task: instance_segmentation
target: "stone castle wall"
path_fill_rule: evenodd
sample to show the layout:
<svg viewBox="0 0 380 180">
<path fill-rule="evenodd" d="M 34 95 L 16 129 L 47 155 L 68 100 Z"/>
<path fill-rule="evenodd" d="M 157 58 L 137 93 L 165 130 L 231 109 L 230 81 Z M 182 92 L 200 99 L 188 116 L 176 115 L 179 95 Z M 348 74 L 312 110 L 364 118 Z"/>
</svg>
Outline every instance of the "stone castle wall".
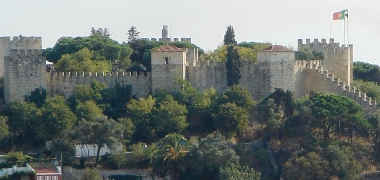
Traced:
<svg viewBox="0 0 380 180">
<path fill-rule="evenodd" d="M 377 104 L 376 99 L 372 99 L 371 97 L 368 97 L 366 93 L 362 92 L 357 88 L 350 85 L 346 83 L 341 79 L 333 72 L 330 72 L 323 64 L 319 59 L 314 61 L 297 61 L 295 66 L 296 70 L 296 87 L 295 96 L 298 97 L 306 96 L 313 92 L 318 92 L 331 93 L 339 95 L 348 97 L 352 99 L 362 106 L 364 110 L 368 112 L 372 112 L 376 110 L 376 106 Z"/>
<path fill-rule="evenodd" d="M 15 49 L 10 51 L 9 52 L 9 56 L 5 56 L 4 67 L 5 65 L 4 88 L 4 97 L 6 102 L 16 101 L 20 101 L 24 100 L 25 96 L 29 94 L 34 90 L 38 88 L 47 88 L 46 83 L 46 78 L 45 73 L 46 69 L 45 60 L 42 55 L 42 50 L 32 49 L 34 50 L 21 50 Z"/>
<path fill-rule="evenodd" d="M 310 42 L 310 39 L 306 39 L 306 43 L 304 44 L 302 39 L 298 39 L 298 48 L 309 48 L 314 51 L 323 53 L 325 58 L 322 62 L 323 66 L 331 72 L 335 72 L 335 74 L 347 84 L 351 84 L 353 79 L 353 46 L 351 45 L 345 46 L 347 45 L 341 45 L 338 43 L 334 43 L 334 39 L 330 39 L 328 44 L 325 38 L 320 41 L 316 39 L 312 42 Z"/>
<path fill-rule="evenodd" d="M 151 85 L 151 77 L 150 73 L 124 72 L 103 72 L 99 73 L 83 72 L 46 72 L 47 80 L 47 91 L 49 95 L 62 95 L 68 97 L 73 94 L 74 88 L 78 85 L 83 85 L 90 84 L 95 81 L 102 83 L 107 87 L 113 87 L 117 84 L 122 85 L 132 85 L 132 95 L 138 97 L 144 96 L 150 93 Z"/>
<path fill-rule="evenodd" d="M 42 49 L 42 41 L 41 37 L 28 37 L 18 36 L 13 38 L 9 37 L 0 37 L 0 77 L 4 77 L 4 58 L 9 55 L 8 52 L 12 49 Z"/>
</svg>

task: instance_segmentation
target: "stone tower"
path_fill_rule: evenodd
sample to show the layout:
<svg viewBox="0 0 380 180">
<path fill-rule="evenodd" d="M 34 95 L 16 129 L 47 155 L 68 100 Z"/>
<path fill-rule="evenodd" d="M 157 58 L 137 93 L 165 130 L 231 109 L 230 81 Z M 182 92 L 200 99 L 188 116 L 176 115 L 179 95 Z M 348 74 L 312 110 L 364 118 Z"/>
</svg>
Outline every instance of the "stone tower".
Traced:
<svg viewBox="0 0 380 180">
<path fill-rule="evenodd" d="M 294 72 L 295 58 L 295 53 L 294 51 L 283 46 L 278 45 L 274 45 L 258 53 L 258 63 L 262 66 L 260 66 L 262 74 L 266 74 L 262 81 L 261 90 L 262 94 L 261 95 L 265 96 L 275 91 L 276 88 L 280 88 L 284 90 L 295 91 L 295 76 Z"/>
<path fill-rule="evenodd" d="M 29 50 L 21 49 L 14 49 L 9 51 L 8 55 L 5 58 L 4 65 L 5 69 L 4 78 L 4 92 L 5 102 L 8 103 L 16 101 L 20 101 L 24 100 L 25 96 L 30 94 L 33 91 L 38 88 L 42 88 L 46 89 L 46 61 L 42 55 L 42 49 L 27 49 Z"/>
<path fill-rule="evenodd" d="M 169 37 L 168 38 L 169 34 L 168 29 L 168 25 L 164 25 L 162 31 L 162 39 L 168 39 Z"/>
<path fill-rule="evenodd" d="M 177 80 L 185 80 L 186 70 L 186 49 L 178 48 L 174 46 L 165 45 L 152 50 L 151 61 L 151 67 L 152 71 L 151 75 L 152 85 L 152 93 L 159 89 L 164 90 L 172 90 L 173 88 L 177 88 Z"/>
<path fill-rule="evenodd" d="M 335 40 L 331 38 L 327 44 L 326 39 L 322 39 L 321 42 L 317 39 L 312 42 L 308 39 L 306 39 L 306 44 L 304 44 L 302 39 L 298 39 L 298 48 L 309 48 L 313 51 L 322 52 L 324 56 L 324 60 L 321 61 L 323 66 L 330 72 L 332 72 L 347 85 L 351 85 L 353 78 L 353 45 L 341 45 L 333 41 Z"/>
<path fill-rule="evenodd" d="M 13 49 L 42 49 L 42 41 L 41 37 L 27 37 L 19 36 L 17 37 L 12 37 L 14 38 L 8 37 L 0 37 L 0 77 L 4 77 L 4 57 L 8 55 L 10 50 Z"/>
</svg>

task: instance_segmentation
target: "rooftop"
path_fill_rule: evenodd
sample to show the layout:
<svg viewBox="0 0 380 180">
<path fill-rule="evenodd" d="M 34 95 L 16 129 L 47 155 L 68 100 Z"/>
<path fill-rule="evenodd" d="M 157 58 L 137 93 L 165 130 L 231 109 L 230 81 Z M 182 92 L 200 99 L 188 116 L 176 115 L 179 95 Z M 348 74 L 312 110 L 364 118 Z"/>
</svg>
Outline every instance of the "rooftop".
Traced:
<svg viewBox="0 0 380 180">
<path fill-rule="evenodd" d="M 284 46 L 280 45 L 273 45 L 265 49 L 264 50 L 264 51 L 269 52 L 292 52 L 294 51 Z"/>
<path fill-rule="evenodd" d="M 153 49 L 153 51 L 158 52 L 183 52 L 186 50 L 183 48 L 179 48 L 175 46 L 167 45 L 163 45 L 157 48 Z"/>
</svg>

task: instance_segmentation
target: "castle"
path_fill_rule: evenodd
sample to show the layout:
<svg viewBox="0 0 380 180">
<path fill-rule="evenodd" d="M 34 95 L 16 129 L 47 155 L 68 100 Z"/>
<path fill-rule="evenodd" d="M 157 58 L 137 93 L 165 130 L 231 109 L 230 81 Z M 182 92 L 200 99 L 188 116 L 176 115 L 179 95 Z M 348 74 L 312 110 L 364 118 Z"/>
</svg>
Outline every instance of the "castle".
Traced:
<svg viewBox="0 0 380 180">
<path fill-rule="evenodd" d="M 227 87 L 227 70 L 224 62 L 200 61 L 198 57 L 198 48 L 178 48 L 167 44 L 152 50 L 151 59 L 151 72 L 46 72 L 46 61 L 42 55 L 41 46 L 41 38 L 29 37 L 21 37 L 19 38 L 0 38 L 0 69 L 4 69 L 4 95 L 6 103 L 22 100 L 36 88 L 45 88 L 49 95 L 59 94 L 69 97 L 77 85 L 88 84 L 94 81 L 99 81 L 110 87 L 117 85 L 132 85 L 132 93 L 138 97 L 144 96 L 157 90 L 171 90 L 177 86 L 178 79 L 189 81 L 193 87 L 202 90 L 213 88 L 220 92 L 224 91 Z M 302 39 L 298 41 L 298 48 L 307 47 L 322 53 L 326 57 L 322 60 L 296 60 L 294 51 L 279 45 L 274 45 L 257 54 L 257 63 L 242 60 L 240 86 L 246 88 L 256 100 L 262 99 L 278 88 L 292 91 L 296 97 L 302 97 L 313 91 L 334 93 L 352 98 L 367 110 L 376 109 L 376 100 L 370 98 L 358 89 L 351 86 L 353 78 L 353 45 L 342 46 L 330 39 L 328 44 L 324 38 L 320 42 L 317 38 L 312 42 L 308 38 L 305 44 Z M 169 41 L 166 27 L 163 31 L 162 41 Z"/>
</svg>

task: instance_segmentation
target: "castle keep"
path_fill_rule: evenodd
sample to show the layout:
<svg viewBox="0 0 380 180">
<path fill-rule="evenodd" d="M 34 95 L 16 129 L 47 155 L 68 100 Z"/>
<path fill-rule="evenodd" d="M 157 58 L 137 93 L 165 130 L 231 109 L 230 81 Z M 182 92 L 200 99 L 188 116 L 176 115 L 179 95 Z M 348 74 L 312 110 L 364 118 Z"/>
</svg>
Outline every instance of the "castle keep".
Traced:
<svg viewBox="0 0 380 180">
<path fill-rule="evenodd" d="M 180 79 L 189 81 L 195 88 L 202 90 L 213 88 L 220 92 L 224 91 L 227 87 L 227 71 L 225 63 L 198 60 L 198 50 L 194 48 L 183 49 L 167 45 L 152 50 L 151 61 L 152 71 L 147 73 L 135 72 L 46 72 L 46 61 L 42 55 L 41 44 L 41 38 L 23 38 L 0 38 L 0 62 L 4 66 L 5 99 L 6 103 L 22 100 L 36 88 L 45 88 L 49 95 L 60 94 L 69 97 L 77 85 L 88 84 L 94 81 L 99 81 L 109 87 L 119 84 L 124 85 L 132 85 L 133 94 L 137 96 L 144 96 L 159 89 L 170 90 L 177 87 L 176 81 Z M 295 52 L 282 46 L 274 45 L 258 54 L 257 62 L 253 63 L 242 60 L 240 86 L 246 88 L 252 95 L 257 100 L 267 96 L 277 88 L 292 91 L 296 97 L 302 97 L 313 91 L 328 92 L 350 97 L 367 109 L 375 109 L 376 100 L 370 98 L 364 93 L 352 86 L 352 58 L 353 46 L 341 46 L 332 39 L 328 42 L 324 39 L 320 41 L 316 39 L 311 43 L 308 38 L 304 44 L 302 39 L 298 41 L 299 48 L 306 47 L 323 53 L 325 58 L 321 60 L 312 60 L 304 61 L 295 59 Z M 167 39 L 167 31 L 162 33 Z M 4 56 L 4 62 L 1 61 Z"/>
</svg>

